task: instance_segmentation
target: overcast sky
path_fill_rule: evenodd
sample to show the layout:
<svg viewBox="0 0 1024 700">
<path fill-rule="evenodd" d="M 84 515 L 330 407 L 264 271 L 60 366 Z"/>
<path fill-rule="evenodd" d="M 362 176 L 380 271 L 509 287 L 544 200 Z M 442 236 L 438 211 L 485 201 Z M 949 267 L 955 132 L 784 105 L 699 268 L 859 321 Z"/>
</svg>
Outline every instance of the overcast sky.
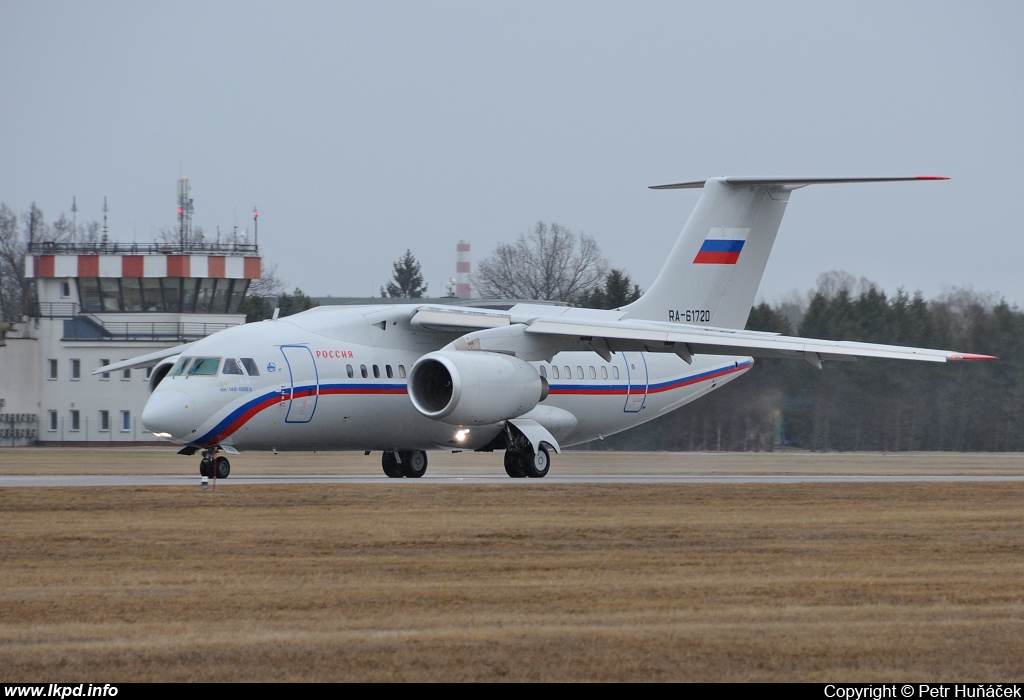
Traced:
<svg viewBox="0 0 1024 700">
<path fill-rule="evenodd" d="M 77 198 L 79 219 L 102 219 L 103 196 L 109 199 L 111 237 L 150 242 L 162 227 L 175 225 L 177 178 L 191 178 L 196 223 L 212 234 L 251 225 L 253 205 L 260 207 L 260 248 L 286 282 L 313 295 L 375 295 L 407 247 L 421 262 L 432 296 L 454 275 L 456 242 L 472 242 L 474 264 L 542 219 L 596 238 L 612 266 L 624 268 L 644 289 L 650 285 L 700 193 L 646 190 L 648 185 L 725 175 L 882 176 L 932 174 L 952 177 L 950 182 L 809 187 L 793 194 L 761 288 L 761 297 L 773 302 L 792 290 L 807 291 L 821 272 L 838 268 L 875 281 L 891 292 L 901 285 L 933 297 L 949 286 L 971 286 L 1024 304 L 1024 243 L 1020 214 L 1024 152 L 1024 3 L 1018 2 L 501 2 L 64 2 L 1 0 L 0 13 L 0 200 L 21 212 L 35 201 L 52 221 Z"/>
</svg>

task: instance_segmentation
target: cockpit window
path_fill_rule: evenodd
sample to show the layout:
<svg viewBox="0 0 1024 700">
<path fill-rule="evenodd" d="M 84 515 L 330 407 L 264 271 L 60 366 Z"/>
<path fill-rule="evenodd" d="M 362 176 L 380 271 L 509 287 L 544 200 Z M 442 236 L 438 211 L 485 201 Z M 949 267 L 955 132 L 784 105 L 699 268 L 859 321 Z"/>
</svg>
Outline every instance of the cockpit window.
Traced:
<svg viewBox="0 0 1024 700">
<path fill-rule="evenodd" d="M 197 358 L 188 371 L 188 376 L 198 375 L 199 376 L 212 376 L 217 374 L 219 363 L 219 358 Z"/>
<path fill-rule="evenodd" d="M 186 366 L 193 358 L 189 357 L 179 357 L 167 375 L 174 376 L 181 375 L 184 371 Z"/>
<path fill-rule="evenodd" d="M 222 373 L 226 375 L 230 374 L 239 375 L 243 374 L 241 368 L 238 363 L 234 358 L 226 358 L 223 366 Z"/>
<path fill-rule="evenodd" d="M 261 376 L 257 365 L 253 358 L 241 358 L 242 364 L 249 375 L 250 376 Z"/>
</svg>

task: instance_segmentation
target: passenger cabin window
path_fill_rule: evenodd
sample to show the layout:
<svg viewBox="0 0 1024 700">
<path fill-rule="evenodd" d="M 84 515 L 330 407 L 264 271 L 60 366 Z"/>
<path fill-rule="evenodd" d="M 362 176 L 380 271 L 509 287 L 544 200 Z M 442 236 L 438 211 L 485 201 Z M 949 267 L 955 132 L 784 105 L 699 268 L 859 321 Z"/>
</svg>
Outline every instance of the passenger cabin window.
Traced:
<svg viewBox="0 0 1024 700">
<path fill-rule="evenodd" d="M 237 361 L 233 358 L 225 358 L 222 372 L 226 375 L 230 374 L 235 375 L 241 375 L 243 374 L 242 370 Z"/>
<path fill-rule="evenodd" d="M 554 379 L 559 379 L 559 371 L 557 366 L 553 365 L 552 366 L 552 375 Z"/>
<path fill-rule="evenodd" d="M 577 378 L 579 379 L 583 379 L 584 377 L 584 372 L 582 366 L 577 366 Z"/>
<path fill-rule="evenodd" d="M 250 376 L 261 376 L 257 365 L 253 358 L 241 358 L 242 365 Z"/>
<path fill-rule="evenodd" d="M 539 368 L 539 373 L 541 377 L 546 379 L 547 378 L 547 374 L 546 369 L 542 364 Z"/>
<path fill-rule="evenodd" d="M 619 379 L 619 372 L 618 367 L 613 367 L 612 369 L 613 377 L 615 380 Z"/>
<path fill-rule="evenodd" d="M 346 367 L 347 373 L 348 378 L 354 378 L 354 369 L 352 365 L 347 363 Z"/>
<path fill-rule="evenodd" d="M 191 367 L 188 371 L 188 376 L 213 376 L 217 374 L 219 363 L 219 358 L 197 358 Z"/>
<path fill-rule="evenodd" d="M 596 371 L 594 366 L 589 366 L 589 374 L 591 379 L 596 379 Z"/>
<path fill-rule="evenodd" d="M 406 376 L 406 370 L 404 366 L 405 365 L 399 365 L 398 370 L 399 368 L 399 374 L 400 378 L 405 378 Z"/>
<path fill-rule="evenodd" d="M 378 365 L 374 364 L 372 367 L 373 371 L 373 374 L 374 378 L 380 378 L 380 370 Z"/>
<path fill-rule="evenodd" d="M 368 376 L 367 366 L 366 365 L 362 365 L 360 366 L 361 374 L 362 378 L 367 378 Z"/>
<path fill-rule="evenodd" d="M 608 374 L 607 367 L 603 366 L 602 365 L 601 370 L 602 379 L 608 379 Z"/>
<path fill-rule="evenodd" d="M 387 378 L 391 379 L 394 375 L 392 367 L 388 364 L 385 368 L 386 370 L 386 374 Z"/>
<path fill-rule="evenodd" d="M 566 365 L 563 369 L 564 369 L 564 375 L 566 379 L 571 379 L 572 377 L 572 372 L 570 367 Z"/>
</svg>

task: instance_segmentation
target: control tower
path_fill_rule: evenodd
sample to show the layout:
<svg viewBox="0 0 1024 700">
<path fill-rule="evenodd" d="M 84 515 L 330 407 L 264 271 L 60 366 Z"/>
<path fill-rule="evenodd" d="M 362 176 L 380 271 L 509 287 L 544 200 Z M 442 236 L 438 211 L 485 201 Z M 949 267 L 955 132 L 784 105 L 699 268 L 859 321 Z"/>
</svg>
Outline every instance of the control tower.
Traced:
<svg viewBox="0 0 1024 700">
<path fill-rule="evenodd" d="M 95 242 L 31 243 L 25 262 L 25 275 L 34 281 L 37 299 L 27 317 L 0 335 L 0 445 L 130 443 L 154 441 L 138 420 L 148 395 L 149 370 L 130 370 L 94 375 L 93 370 L 111 363 L 200 339 L 224 328 L 245 323 L 240 307 L 252 280 L 261 277 L 261 259 L 256 244 L 186 240 L 178 243 L 123 244 L 105 240 Z"/>
</svg>

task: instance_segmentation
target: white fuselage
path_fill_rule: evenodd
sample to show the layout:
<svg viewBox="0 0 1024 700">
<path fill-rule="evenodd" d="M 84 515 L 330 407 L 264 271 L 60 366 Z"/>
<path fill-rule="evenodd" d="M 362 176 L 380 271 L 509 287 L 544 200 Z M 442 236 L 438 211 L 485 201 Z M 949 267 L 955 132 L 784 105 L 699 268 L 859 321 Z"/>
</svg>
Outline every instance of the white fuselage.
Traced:
<svg viewBox="0 0 1024 700">
<path fill-rule="evenodd" d="M 408 371 L 419 358 L 448 344 L 458 333 L 428 330 L 409 323 L 413 307 L 383 306 L 367 307 L 323 307 L 280 320 L 250 324 L 222 331 L 194 344 L 183 356 L 220 359 L 216 374 L 166 375 L 154 390 L 142 418 L 148 428 L 177 443 L 202 447 L 227 446 L 239 449 L 321 450 L 470 450 L 484 448 L 504 428 L 504 421 L 467 428 L 425 417 L 413 406 L 408 394 Z M 578 444 L 628 429 L 688 403 L 747 371 L 753 362 L 749 357 L 695 356 L 691 365 L 670 353 L 615 352 L 607 362 L 593 351 L 557 353 L 550 362 L 530 362 L 548 382 L 551 393 L 538 405 L 567 411 L 575 421 L 558 436 L 562 445 Z M 241 373 L 225 373 L 225 359 L 252 359 Z"/>
</svg>

